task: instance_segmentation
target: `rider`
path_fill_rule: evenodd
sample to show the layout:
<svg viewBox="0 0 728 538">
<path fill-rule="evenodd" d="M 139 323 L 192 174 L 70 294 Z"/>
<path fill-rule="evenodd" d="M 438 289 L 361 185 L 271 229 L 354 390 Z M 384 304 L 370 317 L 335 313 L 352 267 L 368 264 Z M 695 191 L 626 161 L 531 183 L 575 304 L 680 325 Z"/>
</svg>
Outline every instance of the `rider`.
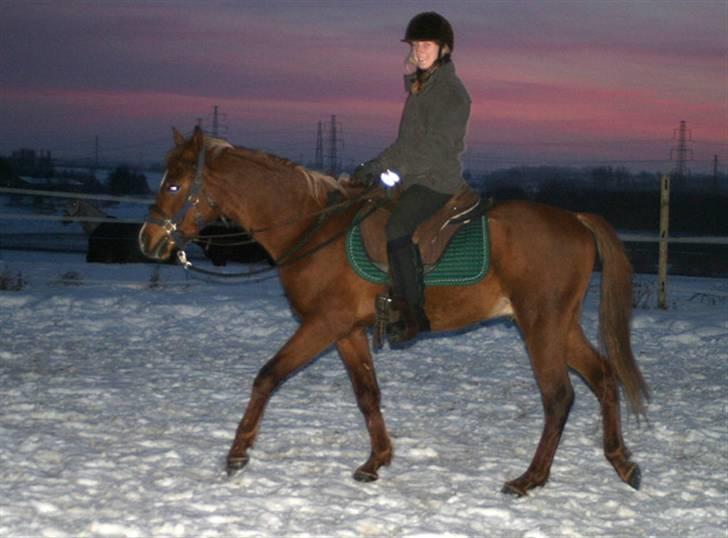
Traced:
<svg viewBox="0 0 728 538">
<path fill-rule="evenodd" d="M 405 78 L 405 88 L 408 94 L 402 115 L 397 140 L 377 157 L 357 167 L 352 176 L 353 184 L 372 185 L 379 181 L 380 175 L 388 169 L 397 173 L 401 178 L 401 194 L 387 225 L 387 249 L 392 283 L 390 309 L 399 313 L 399 320 L 388 325 L 387 330 L 390 343 L 400 343 L 414 338 L 419 332 L 430 330 L 430 324 L 424 310 L 424 274 L 419 249 L 411 240 L 417 226 L 431 216 L 465 185 L 461 172 L 460 156 L 464 149 L 464 141 L 470 110 L 470 97 L 455 71 L 451 56 L 454 46 L 454 34 L 450 23 L 436 12 L 424 12 L 415 16 L 408 24 L 403 41 L 410 45 Z"/>
</svg>

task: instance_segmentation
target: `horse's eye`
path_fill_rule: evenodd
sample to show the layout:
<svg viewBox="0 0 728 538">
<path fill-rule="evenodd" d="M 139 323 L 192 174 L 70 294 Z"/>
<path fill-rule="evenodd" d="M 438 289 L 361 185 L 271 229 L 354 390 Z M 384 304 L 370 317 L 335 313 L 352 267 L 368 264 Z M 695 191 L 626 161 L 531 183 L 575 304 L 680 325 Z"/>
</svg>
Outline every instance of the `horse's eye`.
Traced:
<svg viewBox="0 0 728 538">
<path fill-rule="evenodd" d="M 171 184 L 173 185 L 169 185 L 167 188 L 168 191 L 174 193 L 178 192 L 180 190 L 180 186 L 175 184 Z"/>
</svg>

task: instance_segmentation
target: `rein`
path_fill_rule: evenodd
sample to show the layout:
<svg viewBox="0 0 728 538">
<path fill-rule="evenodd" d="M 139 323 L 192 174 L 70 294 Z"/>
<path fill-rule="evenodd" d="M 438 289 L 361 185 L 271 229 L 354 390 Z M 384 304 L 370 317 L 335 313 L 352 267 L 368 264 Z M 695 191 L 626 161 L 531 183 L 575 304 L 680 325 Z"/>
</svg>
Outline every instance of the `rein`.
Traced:
<svg viewBox="0 0 728 538">
<path fill-rule="evenodd" d="M 208 270 L 194 266 L 188 259 L 184 250 L 178 250 L 177 255 L 178 261 L 187 270 L 205 275 L 226 278 L 235 278 L 255 276 L 274 271 L 281 267 L 295 263 L 312 255 L 326 247 L 347 234 L 354 227 L 354 222 L 325 240 L 306 251 L 299 253 L 322 227 L 327 218 L 332 212 L 320 213 L 317 222 L 309 228 L 300 240 L 287 251 L 277 259 L 273 261 L 273 265 L 264 268 L 237 273 L 231 273 Z M 380 205 L 374 204 L 366 213 L 359 218 L 358 222 L 363 221 L 374 213 Z M 351 200 L 343 208 L 348 208 L 363 197 L 360 196 Z"/>
<path fill-rule="evenodd" d="M 187 270 L 205 275 L 226 278 L 237 278 L 255 276 L 270 272 L 275 271 L 279 268 L 295 263 L 312 255 L 326 247 L 347 234 L 354 227 L 354 222 L 325 240 L 306 251 L 300 253 L 294 257 L 297 252 L 303 249 L 325 222 L 325 218 L 319 218 L 315 224 L 303 235 L 305 236 L 280 257 L 274 261 L 272 266 L 259 269 L 236 273 L 219 272 L 205 269 L 194 266 L 187 258 L 184 250 L 178 251 L 177 256 L 179 262 Z M 379 206 L 375 203 L 357 222 L 361 222 L 373 214 Z"/>
</svg>

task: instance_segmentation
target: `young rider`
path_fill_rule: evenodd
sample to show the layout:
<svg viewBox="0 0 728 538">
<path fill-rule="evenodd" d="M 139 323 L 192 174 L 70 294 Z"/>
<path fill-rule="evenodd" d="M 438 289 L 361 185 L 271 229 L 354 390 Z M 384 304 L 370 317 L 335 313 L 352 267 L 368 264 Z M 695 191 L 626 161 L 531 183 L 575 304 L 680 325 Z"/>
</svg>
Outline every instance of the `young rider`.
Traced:
<svg viewBox="0 0 728 538">
<path fill-rule="evenodd" d="M 399 320 L 386 326 L 390 343 L 400 343 L 414 338 L 419 332 L 430 330 L 430 324 L 424 310 L 424 274 L 418 247 L 411 240 L 417 226 L 431 216 L 465 185 L 460 160 L 470 112 L 470 97 L 456 73 L 451 57 L 454 46 L 454 35 L 450 22 L 435 12 L 425 12 L 415 16 L 408 24 L 403 41 L 409 44 L 410 52 L 407 61 L 411 71 L 405 75 L 405 87 L 408 93 L 401 119 L 397 140 L 375 158 L 359 166 L 352 175 L 352 183 L 369 186 L 379 181 L 380 175 L 388 169 L 397 173 L 401 178 L 401 195 L 392 213 L 386 229 L 388 258 L 392 283 L 390 308 L 398 313 Z"/>
</svg>

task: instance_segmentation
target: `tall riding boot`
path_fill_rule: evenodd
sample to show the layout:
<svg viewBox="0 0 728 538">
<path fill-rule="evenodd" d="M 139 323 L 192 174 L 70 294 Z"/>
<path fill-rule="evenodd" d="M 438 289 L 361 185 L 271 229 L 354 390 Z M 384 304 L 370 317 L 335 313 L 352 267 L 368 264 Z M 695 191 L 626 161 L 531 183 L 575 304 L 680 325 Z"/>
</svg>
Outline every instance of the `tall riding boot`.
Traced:
<svg viewBox="0 0 728 538">
<path fill-rule="evenodd" d="M 388 242 L 387 247 L 389 262 L 389 270 L 392 282 L 391 295 L 392 302 L 390 308 L 391 317 L 387 327 L 387 333 L 390 344 L 397 344 L 413 339 L 419 332 L 430 331 L 430 324 L 424 310 L 424 271 L 418 247 L 412 243 L 410 237 L 406 237 Z"/>
</svg>

